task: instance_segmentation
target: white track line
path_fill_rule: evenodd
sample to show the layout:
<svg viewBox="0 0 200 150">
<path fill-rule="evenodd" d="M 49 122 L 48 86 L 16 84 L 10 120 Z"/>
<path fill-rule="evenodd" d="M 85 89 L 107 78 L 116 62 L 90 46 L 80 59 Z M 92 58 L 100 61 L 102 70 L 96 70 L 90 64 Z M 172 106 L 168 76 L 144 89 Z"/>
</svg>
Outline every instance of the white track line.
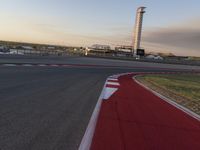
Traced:
<svg viewBox="0 0 200 150">
<path fill-rule="evenodd" d="M 7 67 L 18 66 L 15 64 L 3 64 L 3 66 L 9 66 Z"/>
<path fill-rule="evenodd" d="M 105 90 L 106 83 L 105 83 L 102 91 L 100 96 L 98 100 L 95 108 L 91 118 L 87 127 L 86 131 L 79 147 L 79 150 L 90 150 L 90 149 L 92 142 L 93 136 L 95 131 L 96 125 L 98 118 L 98 117 L 100 110 L 103 98 L 104 98 Z"/>
</svg>

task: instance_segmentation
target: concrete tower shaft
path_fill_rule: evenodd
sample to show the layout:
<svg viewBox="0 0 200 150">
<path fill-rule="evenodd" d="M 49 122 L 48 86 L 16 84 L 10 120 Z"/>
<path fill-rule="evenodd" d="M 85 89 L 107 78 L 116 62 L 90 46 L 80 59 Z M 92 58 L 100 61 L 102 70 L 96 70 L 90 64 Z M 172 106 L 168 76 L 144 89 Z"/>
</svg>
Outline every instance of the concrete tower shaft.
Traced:
<svg viewBox="0 0 200 150">
<path fill-rule="evenodd" d="M 143 14 L 146 12 L 144 11 L 146 7 L 139 7 L 137 10 L 136 18 L 135 27 L 134 35 L 133 44 L 133 48 L 135 52 L 137 50 L 140 49 L 140 45 L 142 32 L 143 16 Z"/>
</svg>

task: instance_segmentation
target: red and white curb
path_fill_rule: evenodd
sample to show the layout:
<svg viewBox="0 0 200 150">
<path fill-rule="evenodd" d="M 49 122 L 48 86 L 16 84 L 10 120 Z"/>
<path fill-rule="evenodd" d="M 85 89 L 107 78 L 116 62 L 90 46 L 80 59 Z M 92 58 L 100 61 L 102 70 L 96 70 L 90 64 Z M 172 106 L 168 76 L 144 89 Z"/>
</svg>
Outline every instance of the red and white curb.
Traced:
<svg viewBox="0 0 200 150">
<path fill-rule="evenodd" d="M 154 94 L 164 100 L 168 103 L 182 111 L 194 118 L 200 121 L 200 116 L 194 113 L 188 109 L 176 103 L 169 99 L 154 91 L 137 81 L 135 78 L 137 75 L 150 74 L 176 74 L 172 72 L 133 72 L 131 73 L 127 73 L 119 74 L 111 76 L 108 78 L 107 79 L 97 103 L 91 118 L 87 127 L 86 131 L 79 147 L 79 150 L 90 150 L 97 122 L 99 113 L 101 108 L 101 105 L 103 100 L 107 100 L 119 89 L 120 85 L 119 81 L 118 80 L 121 76 L 133 74 L 134 77 L 132 78 L 141 86 L 142 86 L 153 93 Z M 177 74 L 182 73 L 184 72 L 177 72 Z"/>
<path fill-rule="evenodd" d="M 118 89 L 120 85 L 118 81 L 118 78 L 109 77 L 106 82 L 106 85 L 104 89 L 103 99 L 106 100 L 110 98 Z"/>
<path fill-rule="evenodd" d="M 131 73 L 125 73 L 123 74 L 119 74 L 108 77 L 104 86 L 101 94 L 99 98 L 93 113 L 88 125 L 85 133 L 81 142 L 80 147 L 79 145 L 79 150 L 90 150 L 90 149 L 92 142 L 93 137 L 97 122 L 99 113 L 101 108 L 101 105 L 103 100 L 107 100 L 119 89 L 120 85 L 118 79 L 120 76 L 129 74 Z"/>
<path fill-rule="evenodd" d="M 91 146 L 92 141 L 96 126 L 99 113 L 101 108 L 102 100 L 104 97 L 105 90 L 104 92 L 104 90 L 106 86 L 106 83 L 103 88 L 102 92 L 97 102 L 96 106 L 94 110 L 91 118 L 88 125 L 85 133 L 83 138 L 82 139 L 81 143 L 79 147 L 79 150 L 89 150 Z"/>
</svg>

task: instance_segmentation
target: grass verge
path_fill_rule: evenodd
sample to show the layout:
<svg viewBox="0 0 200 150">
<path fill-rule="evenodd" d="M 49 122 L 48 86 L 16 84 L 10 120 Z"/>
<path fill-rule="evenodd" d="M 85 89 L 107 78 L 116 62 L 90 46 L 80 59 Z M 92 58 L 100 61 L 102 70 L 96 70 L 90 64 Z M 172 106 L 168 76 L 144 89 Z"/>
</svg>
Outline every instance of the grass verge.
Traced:
<svg viewBox="0 0 200 150">
<path fill-rule="evenodd" d="M 146 75 L 137 77 L 136 79 L 150 88 L 163 95 L 169 98 L 187 108 L 200 115 L 200 74 L 170 74 L 166 75 Z"/>
</svg>

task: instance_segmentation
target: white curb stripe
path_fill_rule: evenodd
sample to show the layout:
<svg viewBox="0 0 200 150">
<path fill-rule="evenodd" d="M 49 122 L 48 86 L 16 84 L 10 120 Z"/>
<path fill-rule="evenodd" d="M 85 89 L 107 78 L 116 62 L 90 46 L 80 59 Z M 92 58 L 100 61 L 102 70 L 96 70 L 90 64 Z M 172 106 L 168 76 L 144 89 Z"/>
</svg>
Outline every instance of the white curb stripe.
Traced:
<svg viewBox="0 0 200 150">
<path fill-rule="evenodd" d="M 111 76 L 108 78 L 118 79 L 119 75 L 113 75 L 115 76 Z"/>
<path fill-rule="evenodd" d="M 108 80 L 114 81 L 118 81 L 118 79 L 116 78 L 108 78 Z"/>
<path fill-rule="evenodd" d="M 113 85 L 120 86 L 120 84 L 116 82 L 110 82 L 110 81 L 105 84 L 109 85 Z"/>
<path fill-rule="evenodd" d="M 109 99 L 118 89 L 119 88 L 114 88 L 106 87 L 105 92 L 103 98 L 105 100 Z"/>
</svg>

